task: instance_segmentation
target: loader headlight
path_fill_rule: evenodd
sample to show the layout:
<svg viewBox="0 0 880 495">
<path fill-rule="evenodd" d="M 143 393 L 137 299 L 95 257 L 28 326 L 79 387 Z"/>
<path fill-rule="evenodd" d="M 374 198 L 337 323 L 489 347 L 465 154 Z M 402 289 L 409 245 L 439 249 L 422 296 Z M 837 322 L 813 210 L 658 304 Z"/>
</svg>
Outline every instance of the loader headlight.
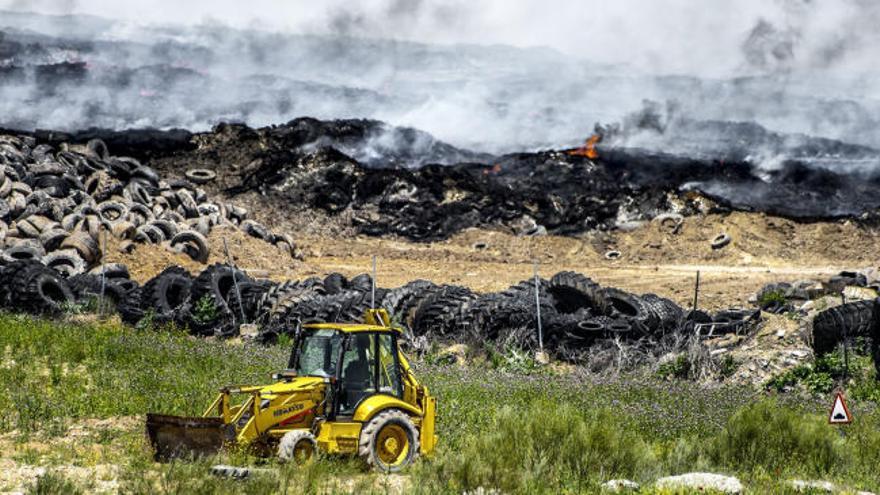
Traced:
<svg viewBox="0 0 880 495">
<path fill-rule="evenodd" d="M 270 404 L 270 400 L 268 399 L 262 399 L 260 403 L 260 409 L 266 409 Z"/>
</svg>

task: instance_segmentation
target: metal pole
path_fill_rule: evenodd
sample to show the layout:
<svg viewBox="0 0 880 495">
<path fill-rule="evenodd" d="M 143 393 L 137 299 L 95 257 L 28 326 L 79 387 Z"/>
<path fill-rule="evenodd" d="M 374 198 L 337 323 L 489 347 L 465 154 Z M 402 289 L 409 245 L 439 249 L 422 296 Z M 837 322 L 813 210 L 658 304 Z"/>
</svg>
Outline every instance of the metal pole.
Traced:
<svg viewBox="0 0 880 495">
<path fill-rule="evenodd" d="M 842 321 L 843 325 L 843 335 L 844 357 L 844 371 L 843 375 L 844 387 L 848 379 L 848 370 L 849 366 L 848 353 L 848 326 L 845 321 Z M 841 293 L 842 300 L 842 304 L 846 304 L 846 296 L 844 290 Z"/>
<path fill-rule="evenodd" d="M 698 297 L 700 285 L 700 272 L 699 269 L 696 273 L 696 277 L 694 293 L 693 306 L 693 312 L 697 311 L 698 305 Z"/>
<path fill-rule="evenodd" d="M 372 278 L 371 291 L 371 308 L 374 309 L 376 308 L 375 303 L 376 280 L 377 262 L 376 255 L 372 255 Z"/>
<path fill-rule="evenodd" d="M 540 296 L 540 288 L 538 274 L 538 264 L 536 261 L 533 265 L 534 273 L 535 292 L 536 308 L 537 321 L 538 337 L 539 349 L 543 352 L 543 346 L 542 323 L 541 319 Z"/>
<path fill-rule="evenodd" d="M 236 293 L 241 316 L 241 321 L 245 324 L 247 323 L 245 313 L 243 309 L 243 304 L 240 289 L 238 284 L 238 280 L 237 273 L 233 272 L 233 282 Z M 223 236 L 223 243 L 225 255 L 226 255 L 228 264 L 233 267 L 233 269 L 237 270 L 237 268 L 233 262 L 228 249 L 227 239 Z"/>
<path fill-rule="evenodd" d="M 98 305 L 98 311 L 99 317 L 104 317 L 104 302 L 106 282 L 106 270 L 105 266 L 106 248 L 106 228 L 102 226 L 101 232 L 102 234 L 101 267 L 101 287 Z"/>
</svg>

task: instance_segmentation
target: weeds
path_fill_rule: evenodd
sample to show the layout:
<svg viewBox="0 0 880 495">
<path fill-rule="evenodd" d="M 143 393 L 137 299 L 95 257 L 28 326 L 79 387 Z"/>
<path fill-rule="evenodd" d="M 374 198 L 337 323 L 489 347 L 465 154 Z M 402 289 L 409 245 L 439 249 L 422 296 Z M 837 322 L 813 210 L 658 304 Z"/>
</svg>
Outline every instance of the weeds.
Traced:
<svg viewBox="0 0 880 495">
<path fill-rule="evenodd" d="M 75 483 L 60 475 L 52 472 L 48 472 L 37 478 L 36 482 L 29 488 L 28 493 L 32 495 L 77 495 L 84 492 Z"/>
<path fill-rule="evenodd" d="M 672 359 L 662 364 L 658 367 L 657 374 L 662 378 L 669 378 L 686 379 L 690 377 L 691 373 L 691 364 L 686 354 L 681 354 Z"/>
<path fill-rule="evenodd" d="M 814 363 L 803 364 L 787 371 L 769 380 L 765 386 L 769 389 L 780 392 L 795 388 L 799 386 L 814 394 L 828 394 L 833 390 L 836 384 L 841 383 L 846 379 L 851 397 L 855 399 L 876 401 L 880 400 L 880 384 L 877 380 L 873 359 L 857 346 L 849 352 L 848 363 L 841 350 L 837 350 L 816 359 Z"/>
<path fill-rule="evenodd" d="M 762 293 L 758 299 L 758 304 L 762 309 L 770 306 L 785 306 L 788 302 L 785 296 L 785 291 L 780 289 L 781 290 L 775 290 Z"/>
<path fill-rule="evenodd" d="M 779 492 L 784 476 L 825 477 L 875 492 L 880 486 L 875 470 L 880 461 L 880 416 L 865 377 L 874 377 L 870 361 L 856 356 L 851 363 L 850 405 L 856 419 L 843 435 L 825 423 L 828 404 L 824 397 L 788 395 L 755 404 L 752 388 L 732 385 L 701 385 L 685 380 L 661 380 L 645 375 L 598 375 L 587 373 L 558 373 L 532 363 L 529 354 L 504 351 L 476 366 L 451 366 L 415 359 L 416 374 L 439 399 L 438 424 L 439 448 L 434 459 L 422 461 L 403 475 L 407 493 L 461 493 L 466 490 L 499 488 L 504 493 L 596 493 L 601 482 L 616 476 L 648 481 L 656 476 L 696 470 L 730 472 L 767 492 Z M 9 413 L 0 417 L 0 430 L 51 442 L 60 441 L 75 418 L 138 417 L 149 410 L 189 415 L 200 412 L 223 384 L 265 382 L 270 373 L 286 366 L 290 344 L 263 347 L 192 338 L 176 328 L 161 332 L 126 328 L 110 323 L 87 325 L 55 322 L 0 314 L 0 405 Z M 253 457 L 235 449 L 216 458 L 189 463 L 153 464 L 141 430 L 124 429 L 91 434 L 88 450 L 61 443 L 50 457 L 21 447 L 19 462 L 88 465 L 107 462 L 120 465 L 120 492 L 134 493 L 387 493 L 378 476 L 362 473 L 356 461 L 329 457 L 300 469 Z M 673 374 L 694 376 L 694 365 L 732 370 L 737 363 L 723 359 L 710 365 L 688 352 L 684 341 L 670 344 L 684 353 L 670 363 Z M 213 461 L 269 468 L 268 472 L 243 481 L 221 480 L 207 473 Z M 802 384 L 808 374 L 826 373 L 835 379 L 840 370 L 840 356 L 824 357 L 794 382 Z M 40 481 L 42 493 L 76 492 L 65 488 L 65 480 L 53 474 Z"/>
<path fill-rule="evenodd" d="M 219 311 L 211 294 L 206 294 L 196 302 L 193 312 L 193 319 L 199 323 L 207 323 L 215 320 L 219 316 Z"/>
<path fill-rule="evenodd" d="M 498 411 L 487 429 L 480 434 L 466 439 L 461 449 L 437 459 L 432 467 L 421 470 L 421 475 L 451 491 L 473 490 L 482 487 L 496 488 L 505 493 L 533 493 L 556 492 L 564 487 L 577 490 L 581 490 L 595 484 L 597 474 L 612 477 L 642 477 L 654 464 L 653 455 L 648 445 L 633 431 L 626 428 L 618 417 L 606 410 L 583 412 L 571 406 L 546 403 L 537 403 L 525 408 L 505 407 Z"/>
</svg>

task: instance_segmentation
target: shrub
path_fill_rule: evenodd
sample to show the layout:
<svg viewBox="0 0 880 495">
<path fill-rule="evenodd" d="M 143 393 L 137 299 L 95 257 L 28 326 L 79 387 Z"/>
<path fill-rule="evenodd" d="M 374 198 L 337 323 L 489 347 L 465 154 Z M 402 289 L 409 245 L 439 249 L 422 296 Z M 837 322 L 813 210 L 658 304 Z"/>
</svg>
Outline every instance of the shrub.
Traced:
<svg viewBox="0 0 880 495">
<path fill-rule="evenodd" d="M 38 495 L 76 495 L 84 492 L 72 482 L 63 476 L 52 472 L 47 472 L 46 474 L 39 476 L 31 486 L 27 493 Z"/>
<path fill-rule="evenodd" d="M 451 491 L 471 490 L 480 487 L 498 489 L 505 493 L 555 493 L 564 487 L 583 489 L 609 477 L 639 477 L 655 464 L 651 449 L 634 431 L 626 429 L 617 417 L 605 410 L 583 412 L 570 405 L 562 405 L 542 402 L 523 408 L 505 407 L 498 411 L 489 425 L 481 432 L 465 440 L 463 447 L 436 460 L 431 466 L 427 476 L 443 484 Z"/>
<path fill-rule="evenodd" d="M 217 318 L 219 312 L 213 298 L 210 294 L 206 294 L 196 302 L 193 313 L 193 319 L 198 322 L 203 323 L 211 322 Z"/>
<path fill-rule="evenodd" d="M 764 293 L 760 295 L 758 299 L 758 303 L 761 308 L 765 308 L 769 306 L 777 304 L 781 306 L 787 305 L 787 300 L 785 296 L 785 292 L 782 290 L 772 290 Z"/>
<path fill-rule="evenodd" d="M 692 369 L 690 360 L 686 354 L 682 353 L 675 358 L 662 364 L 658 367 L 657 374 L 663 378 L 669 378 L 686 379 L 690 378 Z"/>
<path fill-rule="evenodd" d="M 806 416 L 778 405 L 775 400 L 767 399 L 746 407 L 732 416 L 724 429 L 713 441 L 709 448 L 709 456 L 716 464 L 741 471 L 750 471 L 760 467 L 770 472 L 780 471 L 793 467 L 804 470 L 806 474 L 824 475 L 843 459 L 842 441 L 832 427 L 825 423 L 824 419 L 817 416 Z"/>
<path fill-rule="evenodd" d="M 875 369 L 871 357 L 864 354 L 864 350 L 856 347 L 849 352 L 849 363 L 847 367 L 842 351 L 838 350 L 817 358 L 813 364 L 804 364 L 791 369 L 769 380 L 766 384 L 766 388 L 778 391 L 784 391 L 788 388 L 800 384 L 807 390 L 815 394 L 827 394 L 832 391 L 836 382 L 841 382 L 846 375 L 851 394 L 854 399 L 877 401 L 880 397 L 880 386 L 876 379 Z"/>
</svg>

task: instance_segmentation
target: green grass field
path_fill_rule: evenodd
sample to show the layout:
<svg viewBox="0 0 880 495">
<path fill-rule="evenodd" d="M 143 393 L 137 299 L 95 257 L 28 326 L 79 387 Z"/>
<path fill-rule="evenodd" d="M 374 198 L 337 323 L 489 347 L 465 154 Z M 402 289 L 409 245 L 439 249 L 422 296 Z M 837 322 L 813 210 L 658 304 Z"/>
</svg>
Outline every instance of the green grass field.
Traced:
<svg viewBox="0 0 880 495">
<path fill-rule="evenodd" d="M 843 430 L 825 424 L 829 396 L 806 393 L 771 395 L 750 387 L 707 385 L 635 375 L 610 378 L 530 366 L 515 366 L 488 360 L 465 366 L 428 364 L 434 360 L 415 360 L 417 375 L 438 396 L 440 445 L 434 459 L 421 461 L 398 477 L 364 473 L 355 459 L 323 458 L 304 466 L 283 465 L 235 451 L 194 463 L 153 463 L 142 431 L 142 416 L 148 411 L 199 415 L 223 384 L 264 382 L 287 362 L 289 348 L 281 344 L 269 347 L 193 338 L 177 331 L 136 330 L 114 324 L 55 322 L 5 314 L 0 316 L 0 420 L 2 460 L 20 467 L 41 466 L 47 471 L 28 487 L 36 493 L 87 493 L 105 488 L 125 493 L 459 493 L 482 487 L 508 493 L 596 493 L 604 480 L 624 477 L 648 484 L 656 477 L 692 471 L 709 471 L 739 476 L 750 493 L 785 493 L 785 479 L 827 479 L 853 489 L 880 491 L 880 413 L 870 398 L 850 402 L 857 421 Z M 240 482 L 211 476 L 208 468 L 215 463 L 255 466 L 266 471 Z M 0 483 L 0 491 L 14 488 Z"/>
</svg>

